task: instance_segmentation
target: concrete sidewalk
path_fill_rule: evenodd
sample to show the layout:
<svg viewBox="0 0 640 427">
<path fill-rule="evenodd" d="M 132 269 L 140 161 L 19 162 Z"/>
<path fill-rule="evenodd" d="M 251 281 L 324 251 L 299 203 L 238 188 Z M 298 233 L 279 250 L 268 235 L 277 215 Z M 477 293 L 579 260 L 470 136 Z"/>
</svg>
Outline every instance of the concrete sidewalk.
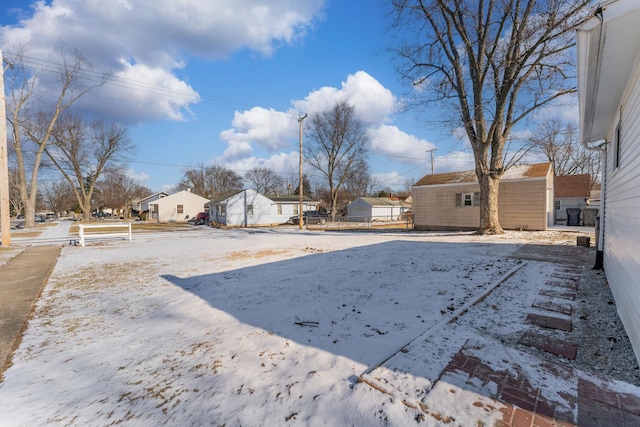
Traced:
<svg viewBox="0 0 640 427">
<path fill-rule="evenodd" d="M 61 250 L 61 246 L 33 246 L 28 248 L 0 268 L 0 379 L 10 363 L 11 354 L 20 343 L 22 334 L 34 305 L 43 287 L 46 283 L 55 265 Z"/>
</svg>

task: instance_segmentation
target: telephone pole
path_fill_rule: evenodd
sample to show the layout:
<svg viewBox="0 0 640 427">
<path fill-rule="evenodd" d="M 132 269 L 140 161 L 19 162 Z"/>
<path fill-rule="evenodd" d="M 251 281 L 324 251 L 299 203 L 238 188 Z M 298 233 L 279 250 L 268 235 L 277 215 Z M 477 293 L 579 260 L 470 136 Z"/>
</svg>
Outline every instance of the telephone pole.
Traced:
<svg viewBox="0 0 640 427">
<path fill-rule="evenodd" d="M 433 152 L 437 150 L 437 148 L 432 148 L 434 149 L 426 150 L 426 152 L 430 153 L 431 159 L 431 174 L 434 174 L 434 159 Z"/>
<path fill-rule="evenodd" d="M 299 123 L 299 147 L 300 151 L 299 160 L 299 229 L 302 230 L 303 228 L 304 217 L 303 216 L 303 192 L 304 194 L 303 185 L 303 139 L 302 141 L 303 133 L 303 120 L 307 117 L 307 113 L 303 116 L 299 117 L 298 121 Z"/>
<path fill-rule="evenodd" d="M 7 132 L 6 109 L 5 98 L 4 75 L 4 58 L 0 49 L 0 65 L 2 65 L 2 69 L 0 72 L 0 217 L 1 243 L 3 247 L 10 246 L 11 242 L 10 225 L 9 190 L 8 167 Z"/>
</svg>

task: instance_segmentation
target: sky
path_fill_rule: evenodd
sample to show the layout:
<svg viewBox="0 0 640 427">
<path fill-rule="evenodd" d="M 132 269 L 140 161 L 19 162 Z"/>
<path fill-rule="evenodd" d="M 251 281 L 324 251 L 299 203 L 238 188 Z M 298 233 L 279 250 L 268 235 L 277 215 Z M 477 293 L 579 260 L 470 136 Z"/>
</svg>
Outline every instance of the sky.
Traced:
<svg viewBox="0 0 640 427">
<path fill-rule="evenodd" d="M 531 306 L 546 282 L 565 267 L 550 262 L 521 260 L 509 257 L 525 243 L 571 245 L 576 236 L 554 232 L 512 232 L 498 236 L 475 236 L 470 233 L 397 233 L 301 232 L 293 228 L 220 230 L 209 227 L 193 227 L 187 231 L 135 234 L 132 242 L 116 239 L 79 246 L 65 245 L 0 384 L 0 425 L 172 425 L 403 426 L 412 425 L 447 426 L 451 416 L 457 425 L 495 425 L 505 405 L 494 399 L 499 385 L 447 367 L 457 354 L 480 358 L 484 370 L 515 377 L 561 413 L 574 418 L 577 381 L 596 381 L 597 387 L 639 395 L 640 389 L 630 384 L 596 379 L 566 362 L 555 362 L 515 344 L 524 331 L 543 330 L 527 323 L 524 313 L 549 313 Z M 48 227 L 41 237 L 50 238 L 62 230 L 67 235 L 70 221 L 62 221 L 55 227 Z M 577 300 L 565 302 L 578 314 Z"/>
<path fill-rule="evenodd" d="M 23 44 L 33 63 L 60 62 L 59 48 L 81 52 L 97 71 L 109 71 L 110 81 L 81 100 L 81 107 L 95 116 L 125 124 L 136 149 L 129 161 L 129 174 L 154 191 L 167 191 L 181 179 L 185 168 L 216 164 L 233 170 L 241 175 L 255 167 L 267 167 L 279 173 L 288 182 L 297 185 L 299 154 L 299 118 L 326 110 L 342 100 L 354 106 L 357 118 L 364 123 L 369 138 L 368 155 L 370 170 L 380 189 L 389 187 L 397 191 L 408 189 L 407 184 L 431 172 L 431 154 L 435 172 L 473 169 L 473 158 L 467 143 L 449 129 L 424 124 L 436 111 L 404 109 L 405 100 L 410 91 L 394 69 L 394 58 L 387 50 L 394 42 L 395 33 L 389 30 L 388 3 L 381 0 L 305 0 L 245 0 L 227 1 L 120 0 L 109 2 L 78 0 L 29 1 L 5 0 L 0 15 L 0 47 L 8 58 Z M 320 176 L 307 166 L 305 170 L 313 179 Z"/>
</svg>

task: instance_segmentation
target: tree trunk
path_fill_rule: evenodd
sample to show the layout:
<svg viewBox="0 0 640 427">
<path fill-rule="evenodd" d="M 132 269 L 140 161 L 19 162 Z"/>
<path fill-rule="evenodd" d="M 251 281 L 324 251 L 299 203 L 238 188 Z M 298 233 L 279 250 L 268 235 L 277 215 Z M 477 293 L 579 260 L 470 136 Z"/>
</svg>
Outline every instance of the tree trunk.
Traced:
<svg viewBox="0 0 640 427">
<path fill-rule="evenodd" d="M 498 213 L 498 198 L 500 177 L 496 178 L 489 173 L 484 173 L 478 176 L 480 187 L 480 226 L 476 233 L 481 235 L 494 234 L 505 234 L 500 225 Z"/>
<path fill-rule="evenodd" d="M 30 198 L 28 198 L 23 201 L 24 207 L 25 228 L 35 228 L 35 204 L 31 202 Z"/>
</svg>

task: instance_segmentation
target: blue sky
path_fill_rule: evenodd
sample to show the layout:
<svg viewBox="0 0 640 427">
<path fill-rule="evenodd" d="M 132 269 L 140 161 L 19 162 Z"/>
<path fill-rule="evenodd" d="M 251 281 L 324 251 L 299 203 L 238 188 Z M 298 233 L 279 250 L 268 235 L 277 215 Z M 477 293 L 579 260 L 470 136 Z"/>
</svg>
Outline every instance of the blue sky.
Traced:
<svg viewBox="0 0 640 427">
<path fill-rule="evenodd" d="M 242 173 L 256 166 L 269 167 L 290 181 L 298 180 L 298 119 L 300 114 L 320 112 L 340 101 L 350 102 L 367 127 L 370 139 L 369 164 L 380 188 L 405 189 L 407 184 L 432 171 L 428 150 L 435 149 L 435 172 L 473 169 L 472 155 L 463 142 L 451 136 L 451 130 L 428 128 L 417 117 L 428 112 L 402 111 L 403 99 L 411 89 L 403 85 L 393 66 L 393 58 L 385 49 L 395 42 L 387 29 L 388 3 L 381 0 L 237 0 L 233 1 L 113 0 L 109 2 L 82 0 L 26 1 L 4 0 L 0 21 L 0 47 L 8 57 L 18 43 L 26 43 L 27 50 L 32 57 L 59 62 L 57 45 L 80 50 L 97 69 L 111 71 L 124 85 L 107 84 L 84 99 L 82 107 L 106 118 L 125 122 L 136 147 L 128 172 L 154 191 L 167 190 L 181 179 L 184 167 L 215 163 Z"/>
</svg>

